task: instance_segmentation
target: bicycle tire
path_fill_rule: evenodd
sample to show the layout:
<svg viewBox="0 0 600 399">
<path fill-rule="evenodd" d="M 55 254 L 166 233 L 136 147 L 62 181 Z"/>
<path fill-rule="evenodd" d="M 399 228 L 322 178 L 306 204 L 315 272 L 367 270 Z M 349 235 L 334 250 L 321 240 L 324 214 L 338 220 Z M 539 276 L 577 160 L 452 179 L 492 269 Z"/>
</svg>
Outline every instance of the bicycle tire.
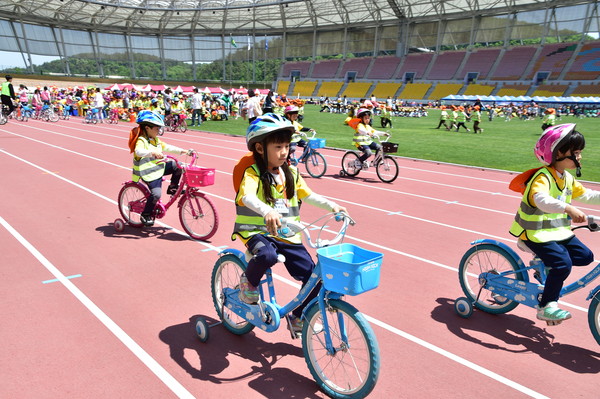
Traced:
<svg viewBox="0 0 600 399">
<path fill-rule="evenodd" d="M 590 305 L 588 311 L 588 321 L 590 329 L 597 343 L 600 345 L 600 294 L 596 294 L 591 300 Z"/>
<path fill-rule="evenodd" d="M 342 168 L 345 174 L 352 177 L 358 175 L 361 169 L 359 165 L 360 161 L 359 160 L 359 156 L 356 152 L 352 151 L 348 151 L 343 155 L 342 162 Z"/>
<path fill-rule="evenodd" d="M 3 125 L 7 123 L 8 121 L 8 119 L 3 114 L 1 115 L 0 116 L 0 125 Z M 0 112 L 1 114 L 1 110 Z"/>
<path fill-rule="evenodd" d="M 305 167 L 309 175 L 314 178 L 319 178 L 323 176 L 326 172 L 327 168 L 327 164 L 325 159 L 323 155 L 316 151 L 311 151 L 307 156 L 305 160 Z"/>
<path fill-rule="evenodd" d="M 184 121 L 183 121 L 179 124 L 178 128 L 180 132 L 184 133 L 188 130 L 187 123 Z"/>
<path fill-rule="evenodd" d="M 138 202 L 141 208 L 145 203 L 150 193 L 147 188 L 133 182 L 129 182 L 122 187 L 118 195 L 118 205 L 119 211 L 124 220 L 131 226 L 136 227 L 142 227 L 143 224 L 140 219 L 140 213 L 132 212 L 130 205 L 133 202 Z"/>
<path fill-rule="evenodd" d="M 59 118 L 60 119 L 58 115 L 54 112 L 49 112 L 48 118 L 50 122 L 58 122 Z"/>
<path fill-rule="evenodd" d="M 395 159 L 390 156 L 384 155 L 381 160 L 376 166 L 376 173 L 380 180 L 386 183 L 390 183 L 394 181 L 398 176 L 399 172 L 399 168 L 397 163 Z"/>
<path fill-rule="evenodd" d="M 330 300 L 327 304 L 326 315 L 333 345 L 336 350 L 335 354 L 329 354 L 325 348 L 324 325 L 318 304 L 312 305 L 306 313 L 302 334 L 302 345 L 306 363 L 311 374 L 321 389 L 329 396 L 333 398 L 364 398 L 373 390 L 378 379 L 380 367 L 380 352 L 376 337 L 370 325 L 364 316 L 353 306 L 343 300 Z"/>
<path fill-rule="evenodd" d="M 255 326 L 245 320 L 233 312 L 223 305 L 224 298 L 223 289 L 228 288 L 234 289 L 239 286 L 240 276 L 246 269 L 245 264 L 237 256 L 230 254 L 219 257 L 214 267 L 211 278 L 211 289 L 213 301 L 216 311 L 225 328 L 232 333 L 236 335 L 241 335 L 246 334 L 253 330 Z"/>
<path fill-rule="evenodd" d="M 180 205 L 179 210 L 179 214 L 180 222 L 183 228 L 190 237 L 197 240 L 208 240 L 216 233 L 219 223 L 219 218 L 216 208 L 210 199 L 203 193 L 197 191 L 193 191 L 185 196 Z"/>
<path fill-rule="evenodd" d="M 493 273 L 497 274 L 511 270 L 515 272 L 514 278 L 523 282 L 524 278 L 522 272 L 517 272 L 519 267 L 515 260 L 504 249 L 492 244 L 483 244 L 472 246 L 462 257 L 458 271 L 460 284 L 464 293 L 471 302 L 479 309 L 492 314 L 499 314 L 506 313 L 517 307 L 519 303 L 493 293 L 486 289 L 482 289 L 479 295 L 481 285 L 479 281 L 479 275 L 484 272 Z"/>
</svg>

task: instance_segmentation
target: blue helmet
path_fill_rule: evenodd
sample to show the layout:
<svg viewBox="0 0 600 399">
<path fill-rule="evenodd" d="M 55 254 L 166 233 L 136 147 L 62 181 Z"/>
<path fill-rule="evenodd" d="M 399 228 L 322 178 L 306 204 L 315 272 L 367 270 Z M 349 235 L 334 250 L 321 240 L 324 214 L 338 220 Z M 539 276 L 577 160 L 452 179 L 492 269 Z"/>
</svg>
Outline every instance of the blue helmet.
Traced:
<svg viewBox="0 0 600 399">
<path fill-rule="evenodd" d="M 154 125 L 164 127 L 164 121 L 162 115 L 152 111 L 148 110 L 141 110 L 138 114 L 136 121 L 138 124 L 145 123 Z"/>
<path fill-rule="evenodd" d="M 246 140 L 248 149 L 252 150 L 253 145 L 258 142 L 261 142 L 270 134 L 277 131 L 288 131 L 292 135 L 296 130 L 289 120 L 279 115 L 272 113 L 267 113 L 254 120 L 247 129 Z"/>
</svg>

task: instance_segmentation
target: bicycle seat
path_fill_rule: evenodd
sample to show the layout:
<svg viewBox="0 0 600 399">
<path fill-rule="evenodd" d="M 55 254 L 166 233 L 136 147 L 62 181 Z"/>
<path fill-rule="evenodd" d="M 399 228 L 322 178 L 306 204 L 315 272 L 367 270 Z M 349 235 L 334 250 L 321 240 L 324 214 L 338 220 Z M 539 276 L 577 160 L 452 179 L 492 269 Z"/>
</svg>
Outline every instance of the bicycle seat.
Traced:
<svg viewBox="0 0 600 399">
<path fill-rule="evenodd" d="M 517 248 L 527 253 L 529 253 L 535 255 L 535 253 L 524 243 L 522 239 L 518 239 L 517 244 Z"/>
</svg>

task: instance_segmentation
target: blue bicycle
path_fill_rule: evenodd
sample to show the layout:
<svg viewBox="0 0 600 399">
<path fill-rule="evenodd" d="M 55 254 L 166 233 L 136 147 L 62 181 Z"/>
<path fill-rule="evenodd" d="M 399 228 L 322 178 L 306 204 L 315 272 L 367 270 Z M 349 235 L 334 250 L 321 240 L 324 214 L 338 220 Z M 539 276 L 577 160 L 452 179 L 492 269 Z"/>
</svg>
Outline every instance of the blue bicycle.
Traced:
<svg viewBox="0 0 600 399">
<path fill-rule="evenodd" d="M 548 269 L 539 258 L 535 257 L 526 266 L 517 253 L 504 243 L 488 239 L 481 239 L 471 243 L 472 247 L 462 257 L 459 268 L 459 282 L 466 297 L 459 297 L 455 302 L 455 310 L 461 317 L 466 318 L 470 317 L 474 307 L 492 314 L 502 314 L 510 311 L 520 304 L 535 308 L 539 303 L 539 298 L 543 291 Z M 600 285 L 591 290 L 587 298 L 590 302 L 588 313 L 588 319 L 589 327 L 596 341 L 600 346 Z M 582 278 L 562 288 L 561 297 L 568 295 L 588 285 L 600 275 L 600 263 Z M 600 227 L 592 216 L 588 216 L 588 224 L 572 229 L 586 228 L 591 231 L 599 231 Z M 548 325 L 555 325 L 561 323 L 548 321 Z M 529 271 L 531 271 L 534 280 L 530 281 Z"/>
<path fill-rule="evenodd" d="M 308 139 L 308 143 L 304 147 L 302 154 L 297 158 L 293 156 L 290 156 L 290 162 L 293 166 L 297 166 L 300 163 L 304 163 L 307 171 L 310 176 L 316 178 L 322 177 L 326 172 L 327 168 L 327 164 L 324 156 L 317 151 L 320 148 L 324 148 L 326 143 L 326 139 L 315 138 L 316 132 L 313 131 L 313 135 Z"/>
<path fill-rule="evenodd" d="M 221 322 L 210 326 L 202 316 L 196 320 L 197 337 L 203 342 L 208 340 L 210 327 L 221 324 L 232 333 L 238 335 L 247 334 L 256 327 L 267 332 L 275 332 L 284 318 L 290 327 L 289 314 L 305 300 L 318 283 L 323 282 L 318 296 L 307 305 L 302 314 L 303 326 L 301 337 L 305 360 L 313 377 L 321 389 L 329 396 L 335 398 L 364 398 L 372 391 L 378 378 L 380 366 L 379 348 L 374 332 L 363 314 L 343 299 L 344 295 L 357 295 L 377 287 L 379 283 L 380 268 L 383 255 L 351 244 L 336 244 L 343 239 L 348 225 L 355 223 L 348 215 L 340 213 L 322 216 L 317 222 L 329 216 L 322 226 L 315 241 L 311 241 L 308 228 L 301 224 L 289 223 L 280 230 L 280 236 L 289 236 L 301 231 L 305 234 L 309 245 L 317 250 L 318 262 L 310 279 L 297 296 L 284 306 L 277 305 L 272 273 L 269 268 L 259 287 L 260 301 L 255 305 L 248 305 L 238 299 L 240 277 L 247 267 L 246 254 L 236 249 L 229 248 L 221 252 L 213 270 L 211 282 L 213 302 Z M 334 219 L 343 222 L 336 236 L 330 240 L 320 239 L 327 222 Z M 300 338 L 292 333 L 292 339 Z"/>
</svg>

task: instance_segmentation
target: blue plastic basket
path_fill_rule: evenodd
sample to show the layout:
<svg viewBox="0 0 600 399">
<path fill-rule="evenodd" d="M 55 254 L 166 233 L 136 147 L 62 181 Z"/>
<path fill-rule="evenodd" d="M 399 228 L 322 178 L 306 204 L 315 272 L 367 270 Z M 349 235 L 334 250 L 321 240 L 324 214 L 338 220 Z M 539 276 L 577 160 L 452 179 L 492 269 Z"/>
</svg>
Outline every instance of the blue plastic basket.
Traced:
<svg viewBox="0 0 600 399">
<path fill-rule="evenodd" d="M 315 149 L 324 148 L 326 143 L 326 139 L 318 138 L 311 138 L 309 141 L 309 147 L 313 149 Z"/>
<path fill-rule="evenodd" d="M 382 253 L 367 250 L 352 244 L 345 243 L 317 249 L 317 255 L 321 268 L 324 286 L 327 290 L 336 292 L 347 295 L 357 295 L 378 287 L 380 278 L 380 270 L 383 258 Z"/>
</svg>

